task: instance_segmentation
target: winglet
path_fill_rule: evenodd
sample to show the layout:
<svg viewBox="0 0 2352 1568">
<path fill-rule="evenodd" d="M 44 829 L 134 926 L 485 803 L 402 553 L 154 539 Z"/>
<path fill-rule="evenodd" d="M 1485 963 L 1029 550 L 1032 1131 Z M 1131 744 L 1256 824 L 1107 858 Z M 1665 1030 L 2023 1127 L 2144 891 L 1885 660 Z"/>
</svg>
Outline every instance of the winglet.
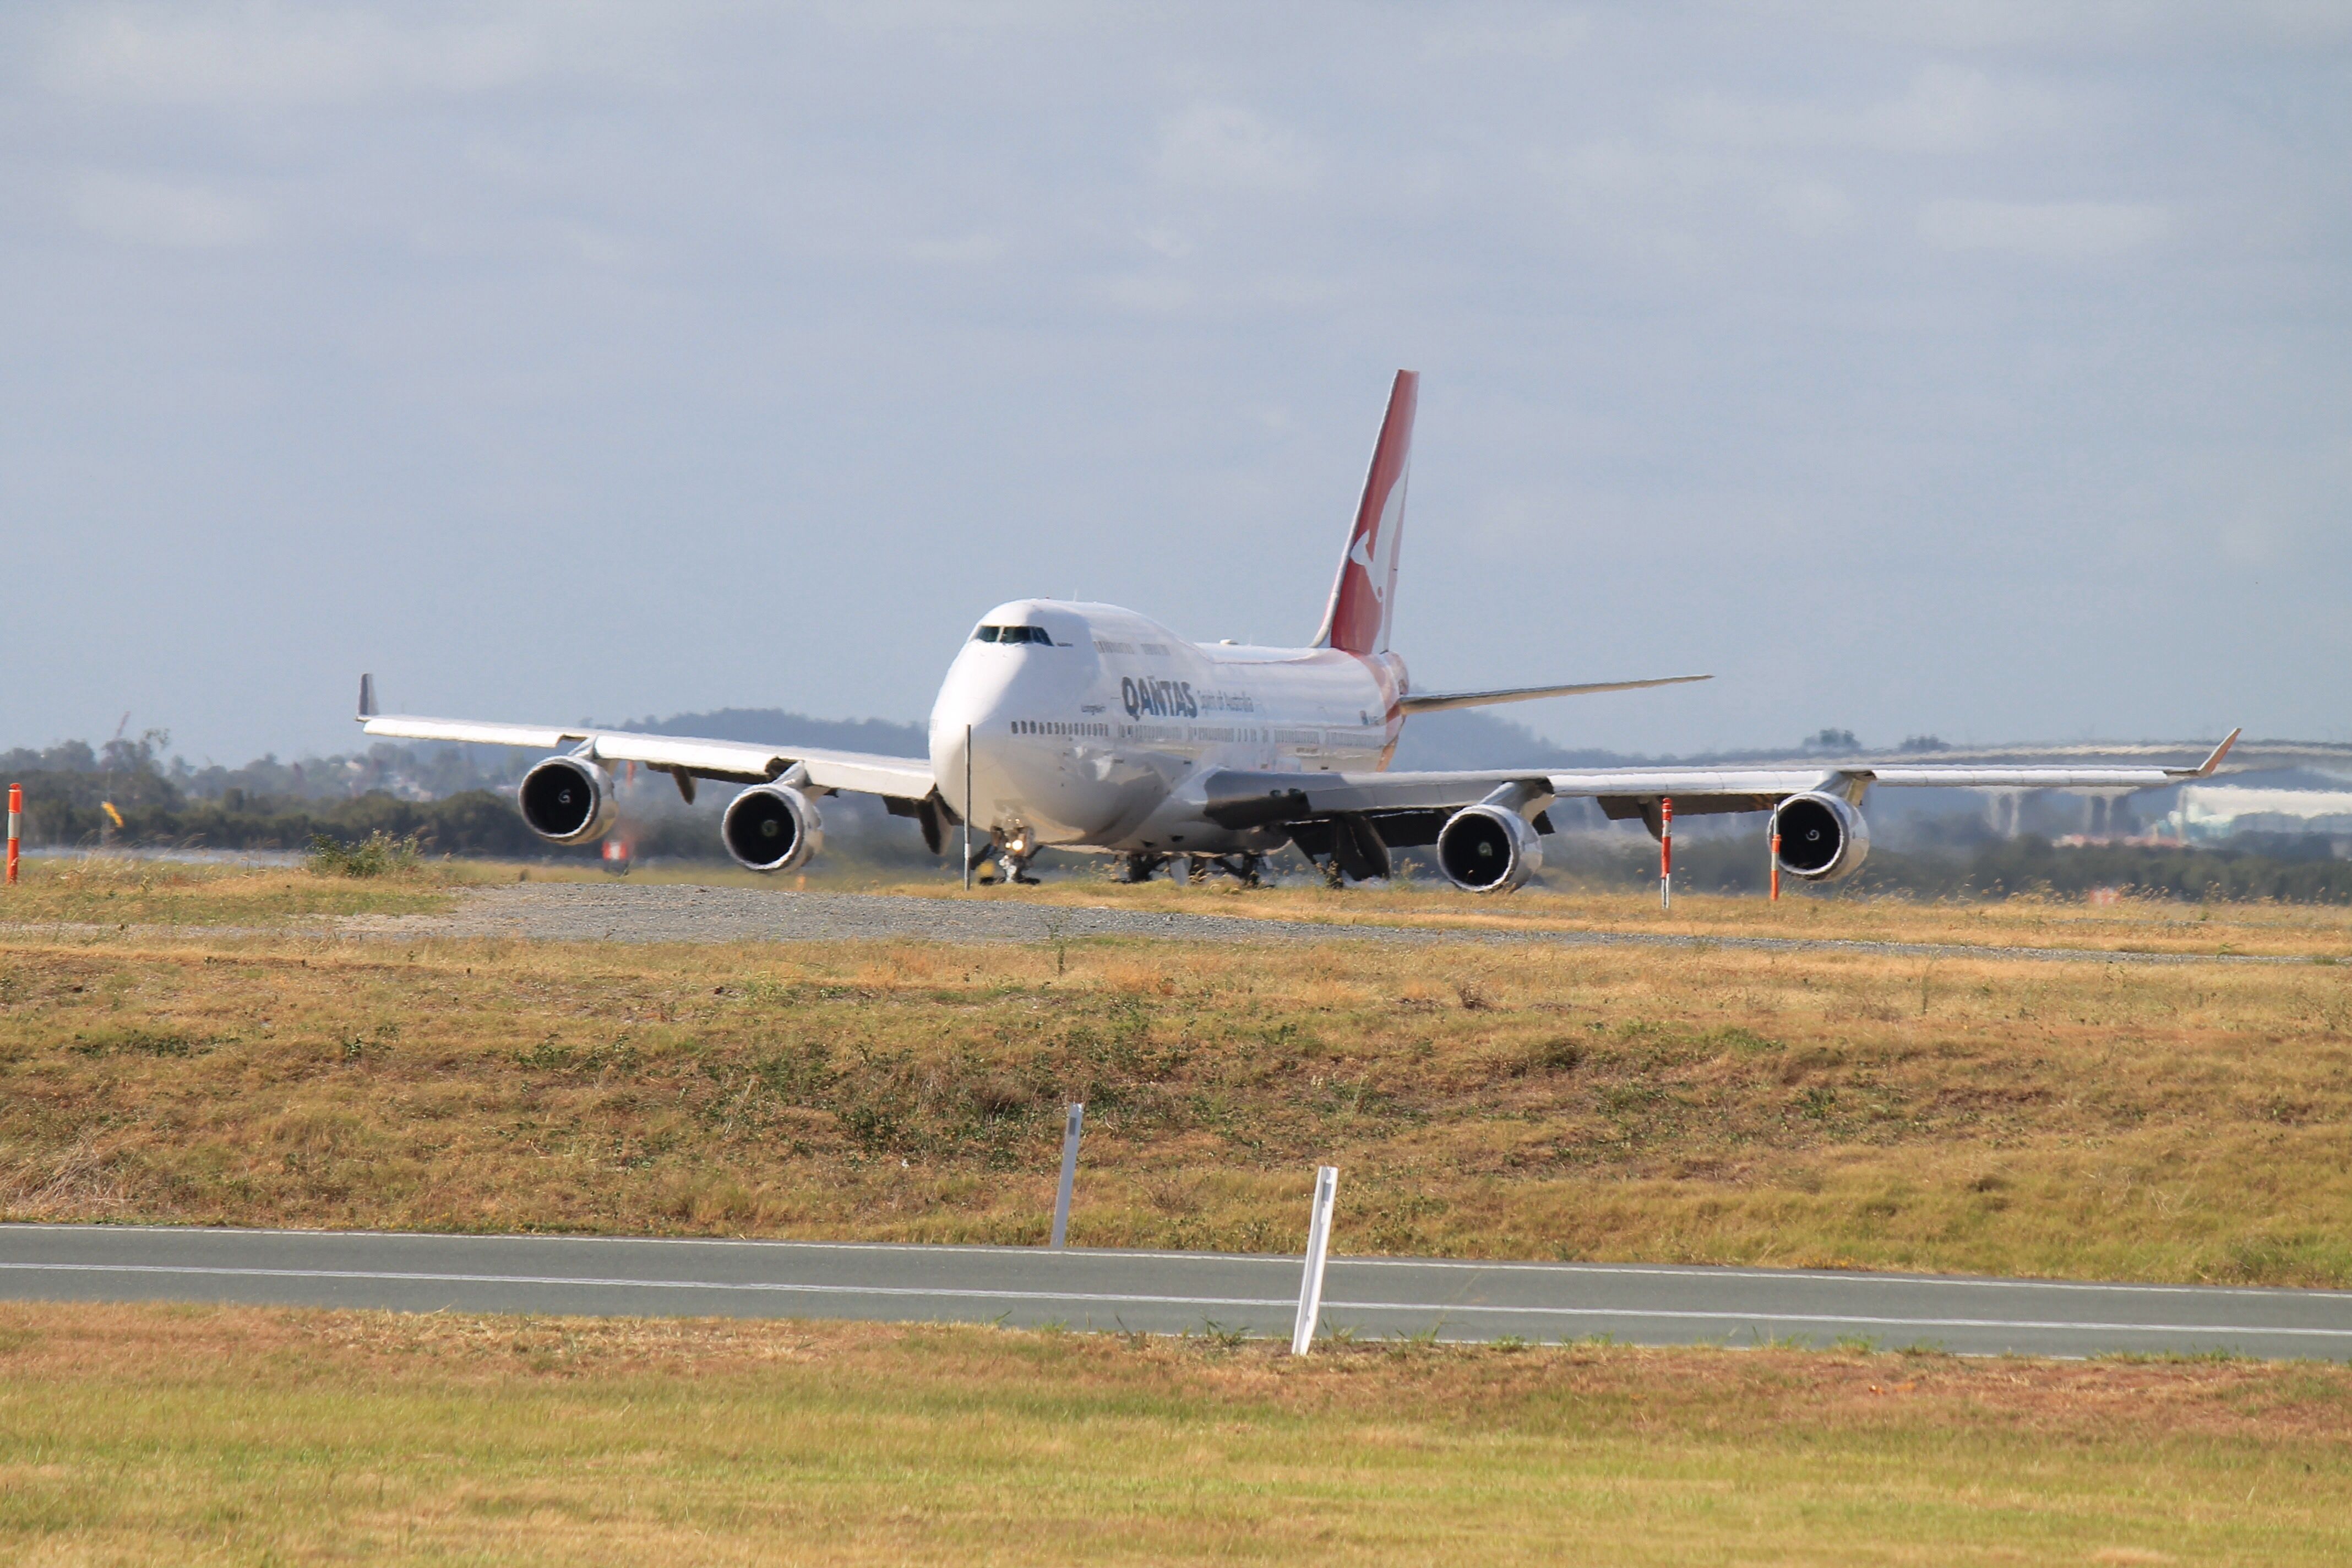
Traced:
<svg viewBox="0 0 2352 1568">
<path fill-rule="evenodd" d="M 371 673 L 363 673 L 361 680 L 356 718 L 362 721 L 378 715 L 378 709 Z"/>
<path fill-rule="evenodd" d="M 2200 766 L 2193 770 L 2168 770 L 2173 776 L 2186 778 L 2201 778 L 2212 775 L 2233 746 L 2242 732 L 2242 727 L 2233 729 L 2217 746 Z"/>
</svg>

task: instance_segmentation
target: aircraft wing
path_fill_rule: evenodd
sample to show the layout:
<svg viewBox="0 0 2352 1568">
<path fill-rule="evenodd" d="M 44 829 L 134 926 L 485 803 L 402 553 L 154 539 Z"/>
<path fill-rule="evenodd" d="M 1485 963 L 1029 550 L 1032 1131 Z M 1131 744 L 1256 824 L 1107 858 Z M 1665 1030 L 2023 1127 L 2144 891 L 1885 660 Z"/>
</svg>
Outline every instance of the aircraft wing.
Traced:
<svg viewBox="0 0 2352 1568">
<path fill-rule="evenodd" d="M 583 726 L 536 726 L 374 713 L 373 680 L 363 677 L 359 717 L 367 735 L 394 738 L 499 745 L 551 751 L 572 746 L 602 762 L 634 762 L 671 773 L 691 799 L 689 779 L 700 777 L 755 784 L 776 778 L 795 766 L 803 770 L 810 784 L 822 790 L 842 790 L 909 801 L 919 801 L 933 794 L 935 780 L 928 759 L 622 731 Z"/>
<path fill-rule="evenodd" d="M 1846 795 L 1872 784 L 1898 787 L 1990 787 L 2057 789 L 2149 789 L 2212 774 L 2237 739 L 2235 730 L 2197 767 L 2003 767 L 1843 764 L 1818 769 L 1702 768 L 1356 773 L 1264 773 L 1221 770 L 1204 778 L 1205 815 L 1226 827 L 1244 828 L 1339 816 L 1456 809 L 1477 802 L 1497 790 L 1515 789 L 1523 802 L 1561 797 L 1594 798 L 1611 817 L 1653 816 L 1661 799 L 1672 798 L 1677 816 L 1769 810 L 1790 795 L 1819 790 Z"/>
</svg>

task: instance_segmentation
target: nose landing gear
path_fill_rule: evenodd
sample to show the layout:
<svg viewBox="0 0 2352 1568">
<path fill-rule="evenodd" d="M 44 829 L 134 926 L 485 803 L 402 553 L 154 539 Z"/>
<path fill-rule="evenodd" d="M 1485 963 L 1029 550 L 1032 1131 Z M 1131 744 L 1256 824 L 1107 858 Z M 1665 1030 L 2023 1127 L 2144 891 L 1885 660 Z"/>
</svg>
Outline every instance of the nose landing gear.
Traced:
<svg viewBox="0 0 2352 1568">
<path fill-rule="evenodd" d="M 1040 879 L 1028 874 L 1028 868 L 1039 849 L 1028 828 L 1021 827 L 1007 835 L 1000 834 L 992 847 L 1007 880 L 1018 885 L 1038 885 Z"/>
</svg>

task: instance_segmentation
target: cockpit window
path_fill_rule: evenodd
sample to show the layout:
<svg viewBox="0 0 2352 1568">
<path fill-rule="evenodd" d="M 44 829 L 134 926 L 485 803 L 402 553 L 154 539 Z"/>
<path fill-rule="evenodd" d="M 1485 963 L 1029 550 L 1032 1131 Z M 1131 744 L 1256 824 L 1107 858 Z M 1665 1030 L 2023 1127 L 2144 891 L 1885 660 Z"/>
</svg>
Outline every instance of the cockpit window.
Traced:
<svg viewBox="0 0 2352 1568">
<path fill-rule="evenodd" d="M 1055 646 L 1051 634 L 1043 626 L 998 626 L 982 625 L 975 630 L 972 640 L 981 642 L 1029 643 L 1048 647 Z"/>
<path fill-rule="evenodd" d="M 971 637 L 974 642 L 993 643 L 998 641 L 1002 628 L 996 626 L 983 625 L 977 627 Z"/>
</svg>

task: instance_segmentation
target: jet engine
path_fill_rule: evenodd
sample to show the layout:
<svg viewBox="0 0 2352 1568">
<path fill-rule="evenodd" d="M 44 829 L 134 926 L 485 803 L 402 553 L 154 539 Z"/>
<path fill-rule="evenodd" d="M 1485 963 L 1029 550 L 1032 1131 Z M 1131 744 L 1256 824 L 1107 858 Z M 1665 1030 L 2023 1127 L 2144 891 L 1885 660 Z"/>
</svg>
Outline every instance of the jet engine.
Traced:
<svg viewBox="0 0 2352 1568">
<path fill-rule="evenodd" d="M 768 784 L 751 786 L 740 794 L 729 805 L 722 819 L 721 837 L 730 856 L 745 868 L 764 873 L 790 870 L 804 863 L 822 847 L 822 820 L 814 799 L 790 784 Z"/>
<path fill-rule="evenodd" d="M 1440 867 L 1455 886 L 1473 892 L 1507 891 L 1521 887 L 1542 864 L 1540 835 L 1524 817 L 1502 805 L 1481 804 L 1464 808 L 1449 818 L 1439 833 L 1435 845 Z"/>
<path fill-rule="evenodd" d="M 1869 830 L 1861 812 L 1840 796 L 1810 792 L 1784 799 L 1774 816 L 1774 829 L 1780 837 L 1779 863 L 1783 870 L 1809 881 L 1833 881 L 1848 876 L 1863 864 L 1869 848 Z"/>
<path fill-rule="evenodd" d="M 527 826 L 541 837 L 560 845 L 580 844 L 601 837 L 610 829 L 618 813 L 610 774 L 594 762 L 575 755 L 550 758 L 534 766 L 523 778 L 518 791 L 518 808 Z"/>
</svg>

